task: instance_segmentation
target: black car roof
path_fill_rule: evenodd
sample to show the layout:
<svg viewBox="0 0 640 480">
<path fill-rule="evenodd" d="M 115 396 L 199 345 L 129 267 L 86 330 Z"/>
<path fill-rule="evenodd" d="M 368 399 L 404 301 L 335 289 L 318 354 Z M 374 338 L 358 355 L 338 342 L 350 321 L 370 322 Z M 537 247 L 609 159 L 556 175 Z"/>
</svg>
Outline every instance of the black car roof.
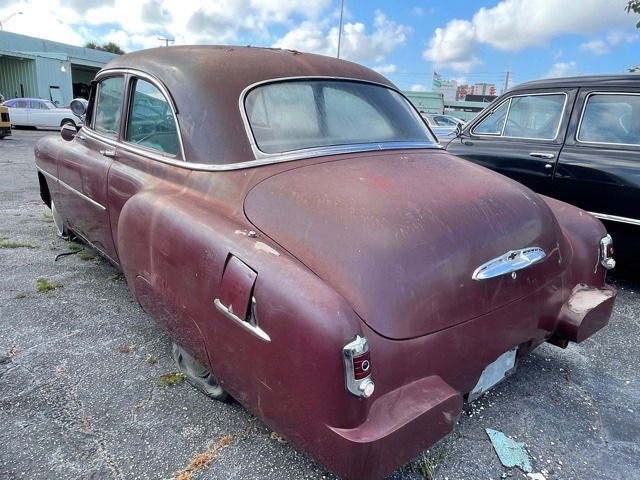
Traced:
<svg viewBox="0 0 640 480">
<path fill-rule="evenodd" d="M 634 73 L 626 74 L 596 75 L 580 76 L 564 77 L 543 79 L 522 83 L 510 89 L 509 92 L 524 89 L 575 87 L 588 87 L 597 86 L 601 87 L 610 86 L 640 87 L 640 74 Z"/>
</svg>

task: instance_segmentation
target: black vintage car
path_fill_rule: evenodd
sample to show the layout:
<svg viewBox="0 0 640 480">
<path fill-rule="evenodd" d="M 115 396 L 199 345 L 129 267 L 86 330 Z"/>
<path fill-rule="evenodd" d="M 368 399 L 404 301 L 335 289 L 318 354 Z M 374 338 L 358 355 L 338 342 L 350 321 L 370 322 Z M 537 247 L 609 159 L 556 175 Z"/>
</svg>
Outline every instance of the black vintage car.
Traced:
<svg viewBox="0 0 640 480">
<path fill-rule="evenodd" d="M 576 205 L 604 221 L 616 244 L 616 256 L 622 266 L 639 266 L 640 259 L 640 75 L 634 74 L 617 75 L 572 77 L 542 80 L 520 84 L 499 97 L 463 130 L 461 135 L 447 146 L 448 151 L 476 163 L 492 169 L 521 182 L 535 191 Z"/>
</svg>

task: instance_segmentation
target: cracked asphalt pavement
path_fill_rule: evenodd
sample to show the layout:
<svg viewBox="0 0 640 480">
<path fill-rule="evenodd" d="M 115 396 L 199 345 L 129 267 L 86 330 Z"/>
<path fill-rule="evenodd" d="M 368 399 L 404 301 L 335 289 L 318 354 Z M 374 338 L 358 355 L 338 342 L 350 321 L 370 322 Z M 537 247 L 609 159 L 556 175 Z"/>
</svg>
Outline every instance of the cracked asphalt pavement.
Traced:
<svg viewBox="0 0 640 480">
<path fill-rule="evenodd" d="M 0 421 L 0 479 L 173 479 L 200 454 L 208 453 L 212 461 L 204 468 L 193 471 L 193 479 L 332 479 L 336 477 L 286 443 L 237 403 L 215 403 L 183 382 L 171 387 L 158 385 L 161 376 L 174 371 L 169 338 L 137 305 L 118 271 L 106 261 L 86 251 L 54 260 L 58 254 L 69 252 L 69 244 L 56 237 L 50 211 L 41 203 L 32 152 L 36 139 L 57 132 L 14 130 L 13 136 L 0 141 Z M 475 403 L 468 405 L 454 432 L 393 474 L 389 479 L 538 479 L 557 480 L 590 479 L 612 480 L 637 478 L 640 474 L 640 379 L 637 342 L 640 337 L 640 272 L 614 270 L 609 278 L 620 294 L 609 326 L 584 343 L 563 350 L 546 344 L 519 362 L 517 372 Z M 486 433 L 487 428 L 499 431 L 525 445 L 534 470 L 531 477 L 517 468 L 503 467 Z M 35 286 L 41 277 L 53 289 L 39 293 Z"/>
</svg>

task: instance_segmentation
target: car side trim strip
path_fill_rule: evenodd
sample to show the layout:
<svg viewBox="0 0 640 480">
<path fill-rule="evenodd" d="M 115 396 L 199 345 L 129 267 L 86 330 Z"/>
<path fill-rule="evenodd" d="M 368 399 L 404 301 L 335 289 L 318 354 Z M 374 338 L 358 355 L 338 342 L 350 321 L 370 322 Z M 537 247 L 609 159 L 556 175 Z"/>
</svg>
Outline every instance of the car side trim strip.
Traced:
<svg viewBox="0 0 640 480">
<path fill-rule="evenodd" d="M 80 192 L 59 179 L 55 177 L 41 168 L 40 167 L 36 167 L 38 171 L 58 184 L 83 199 L 102 211 L 106 211 L 107 209 L 106 207 Z"/>
<path fill-rule="evenodd" d="M 605 214 L 594 212 L 588 212 L 592 215 L 599 219 L 628 224 L 640 226 L 640 219 L 636 219 L 607 214 Z"/>
</svg>

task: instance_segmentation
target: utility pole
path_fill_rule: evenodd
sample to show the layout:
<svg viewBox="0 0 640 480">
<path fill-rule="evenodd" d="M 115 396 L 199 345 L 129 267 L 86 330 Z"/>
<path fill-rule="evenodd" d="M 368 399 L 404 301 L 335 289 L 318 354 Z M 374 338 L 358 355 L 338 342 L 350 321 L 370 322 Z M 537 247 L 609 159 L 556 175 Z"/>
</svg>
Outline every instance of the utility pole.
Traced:
<svg viewBox="0 0 640 480">
<path fill-rule="evenodd" d="M 343 23 L 343 18 L 344 0 L 341 0 L 340 16 L 339 25 L 338 38 L 337 53 L 337 57 L 335 58 L 340 58 L 341 39 L 342 35 Z"/>
<path fill-rule="evenodd" d="M 507 91 L 510 77 L 510 71 L 507 71 L 505 81 L 503 93 L 505 91 Z"/>
<path fill-rule="evenodd" d="M 161 37 L 157 37 L 159 38 L 157 39 L 165 42 L 165 46 L 168 47 L 169 42 L 173 42 L 172 43 L 176 40 L 173 38 Z"/>
</svg>

